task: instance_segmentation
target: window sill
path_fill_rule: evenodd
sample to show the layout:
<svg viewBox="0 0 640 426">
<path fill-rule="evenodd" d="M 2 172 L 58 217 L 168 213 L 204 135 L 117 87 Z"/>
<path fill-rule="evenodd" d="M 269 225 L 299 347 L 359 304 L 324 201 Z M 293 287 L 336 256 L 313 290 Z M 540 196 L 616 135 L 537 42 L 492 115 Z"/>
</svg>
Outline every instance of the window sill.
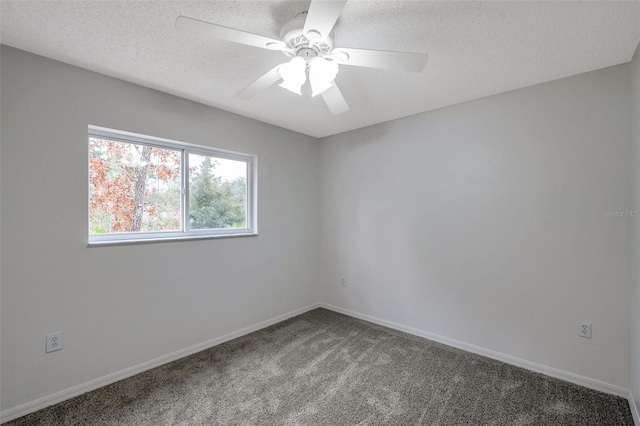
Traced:
<svg viewBox="0 0 640 426">
<path fill-rule="evenodd" d="M 242 234 L 227 234 L 213 235 L 193 236 L 156 238 L 148 239 L 119 240 L 109 241 L 99 241 L 89 242 L 86 247 L 90 248 L 108 246 L 132 245 L 143 244 L 151 244 L 171 242 L 175 242 L 199 240 L 220 239 L 235 238 L 256 237 L 260 234 L 257 233 L 246 233 Z"/>
</svg>

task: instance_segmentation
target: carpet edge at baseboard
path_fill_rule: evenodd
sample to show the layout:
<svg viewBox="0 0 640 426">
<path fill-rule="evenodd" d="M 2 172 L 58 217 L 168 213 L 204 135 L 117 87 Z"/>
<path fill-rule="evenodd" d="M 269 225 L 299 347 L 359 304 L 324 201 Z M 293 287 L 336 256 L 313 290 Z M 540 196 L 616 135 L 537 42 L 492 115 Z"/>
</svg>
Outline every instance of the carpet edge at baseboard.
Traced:
<svg viewBox="0 0 640 426">
<path fill-rule="evenodd" d="M 640 413 L 638 409 L 638 407 L 635 402 L 635 397 L 632 390 L 629 390 L 628 397 L 630 408 L 634 422 L 636 426 L 640 426 Z"/>
<path fill-rule="evenodd" d="M 320 307 L 320 303 L 314 303 L 297 309 L 223 335 L 153 359 L 80 384 L 5 410 L 0 412 L 0 423 L 7 422 L 39 410 L 124 379 L 179 359 L 213 347 L 234 339 L 270 326 Z"/>
<path fill-rule="evenodd" d="M 512 365 L 536 372 L 572 383 L 609 394 L 619 396 L 627 399 L 630 393 L 629 389 L 551 367 L 474 345 L 401 324 L 323 302 L 320 302 L 319 307 L 387 327 L 410 334 L 493 359 Z"/>
</svg>

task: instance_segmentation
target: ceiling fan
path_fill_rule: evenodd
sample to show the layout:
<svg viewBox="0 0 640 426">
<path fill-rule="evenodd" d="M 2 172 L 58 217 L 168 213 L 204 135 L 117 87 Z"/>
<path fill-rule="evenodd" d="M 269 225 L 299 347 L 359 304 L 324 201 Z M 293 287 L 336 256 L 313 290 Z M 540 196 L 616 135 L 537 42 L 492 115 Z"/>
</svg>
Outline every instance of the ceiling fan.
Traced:
<svg viewBox="0 0 640 426">
<path fill-rule="evenodd" d="M 176 29 L 214 38 L 276 51 L 282 51 L 290 60 L 273 68 L 233 96 L 246 100 L 282 80 L 280 86 L 300 95 L 302 85 L 306 82 L 308 74 L 313 96 L 320 94 L 331 112 L 335 115 L 348 111 L 349 107 L 334 80 L 339 72 L 339 65 L 367 67 L 399 71 L 420 72 L 425 68 L 428 56 L 421 53 L 394 52 L 348 48 L 334 48 L 333 28 L 347 0 L 311 0 L 308 12 L 303 12 L 284 25 L 281 31 L 279 40 L 179 15 L 176 21 Z"/>
</svg>

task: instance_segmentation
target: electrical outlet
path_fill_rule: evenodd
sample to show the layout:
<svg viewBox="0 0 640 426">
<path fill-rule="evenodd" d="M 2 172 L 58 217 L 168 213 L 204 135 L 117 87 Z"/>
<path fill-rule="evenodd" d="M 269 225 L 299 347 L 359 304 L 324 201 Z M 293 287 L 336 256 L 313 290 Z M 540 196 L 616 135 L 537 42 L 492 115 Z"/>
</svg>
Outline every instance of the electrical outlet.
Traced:
<svg viewBox="0 0 640 426">
<path fill-rule="evenodd" d="M 63 347 L 63 332 L 57 332 L 51 333 L 46 335 L 46 353 L 61 350 Z"/>
<path fill-rule="evenodd" d="M 346 278 L 343 276 L 341 279 L 341 286 L 346 287 L 347 283 L 346 282 Z"/>
<path fill-rule="evenodd" d="M 592 324 L 588 322 L 580 321 L 578 323 L 578 331 L 577 333 L 579 337 L 588 338 L 590 339 L 592 337 L 591 332 Z"/>
</svg>

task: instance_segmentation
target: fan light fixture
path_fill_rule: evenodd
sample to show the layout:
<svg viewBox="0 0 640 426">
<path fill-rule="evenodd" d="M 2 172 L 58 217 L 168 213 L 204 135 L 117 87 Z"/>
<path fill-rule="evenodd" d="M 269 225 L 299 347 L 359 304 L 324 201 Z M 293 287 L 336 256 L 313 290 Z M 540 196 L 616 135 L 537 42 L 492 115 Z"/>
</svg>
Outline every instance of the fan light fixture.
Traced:
<svg viewBox="0 0 640 426">
<path fill-rule="evenodd" d="M 312 97 L 320 94 L 332 86 L 339 70 L 337 62 L 319 57 L 311 57 L 308 60 L 300 56 L 296 56 L 290 61 L 281 65 L 278 69 L 278 72 L 284 81 L 279 86 L 284 88 L 296 94 L 301 95 L 301 87 L 306 82 L 307 76 L 307 68 L 309 73 L 309 80 L 312 90 Z"/>
<path fill-rule="evenodd" d="M 299 56 L 294 58 L 287 63 L 282 64 L 278 69 L 278 72 L 284 81 L 279 86 L 284 88 L 296 94 L 301 95 L 301 88 L 306 80 L 306 69 L 307 65 L 305 59 Z"/>
<path fill-rule="evenodd" d="M 337 75 L 339 70 L 338 63 L 331 60 L 327 60 L 320 57 L 314 57 L 309 59 L 309 78 L 312 91 L 312 96 L 315 96 L 323 92 L 332 86 L 333 82 Z"/>
</svg>

